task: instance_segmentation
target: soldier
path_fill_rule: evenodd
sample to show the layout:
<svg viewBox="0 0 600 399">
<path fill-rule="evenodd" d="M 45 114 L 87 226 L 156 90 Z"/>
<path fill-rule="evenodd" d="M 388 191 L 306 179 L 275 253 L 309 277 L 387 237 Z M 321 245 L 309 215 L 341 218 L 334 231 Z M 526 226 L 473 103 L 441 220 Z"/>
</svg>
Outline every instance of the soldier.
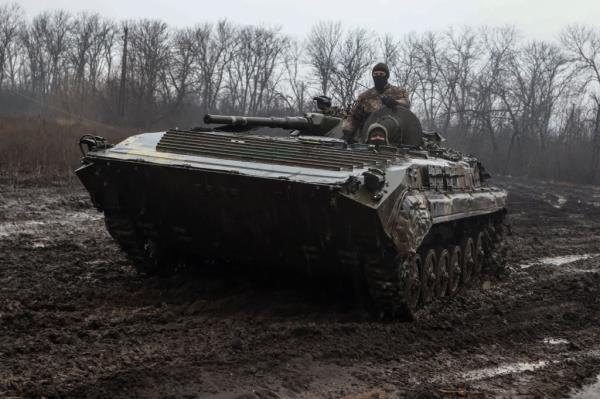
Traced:
<svg viewBox="0 0 600 399">
<path fill-rule="evenodd" d="M 360 94 L 357 100 L 352 107 L 347 117 L 344 121 L 343 127 L 344 137 L 348 142 L 352 142 L 356 141 L 363 124 L 371 113 L 377 111 L 385 105 L 392 108 L 399 106 L 410 108 L 410 103 L 406 90 L 392 85 L 388 83 L 390 73 L 387 65 L 383 63 L 377 63 L 372 70 L 372 75 L 374 82 L 374 87 Z"/>
</svg>

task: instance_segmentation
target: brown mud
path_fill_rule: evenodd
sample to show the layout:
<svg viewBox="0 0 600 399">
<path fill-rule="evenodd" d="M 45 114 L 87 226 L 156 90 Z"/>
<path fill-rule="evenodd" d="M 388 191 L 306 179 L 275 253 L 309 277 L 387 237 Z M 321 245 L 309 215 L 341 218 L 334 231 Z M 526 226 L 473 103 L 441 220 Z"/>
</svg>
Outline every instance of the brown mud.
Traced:
<svg viewBox="0 0 600 399">
<path fill-rule="evenodd" d="M 268 284 L 224 276 L 181 275 L 168 279 L 139 277 L 105 231 L 101 215 L 92 208 L 86 194 L 76 183 L 0 185 L 0 397 L 115 398 L 147 397 L 152 398 L 423 398 L 568 397 L 583 385 L 593 384 L 600 373 L 600 188 L 503 178 L 496 181 L 510 190 L 510 221 L 512 234 L 507 237 L 506 270 L 485 274 L 473 289 L 424 310 L 419 322 L 372 322 L 363 312 L 317 287 Z"/>
</svg>

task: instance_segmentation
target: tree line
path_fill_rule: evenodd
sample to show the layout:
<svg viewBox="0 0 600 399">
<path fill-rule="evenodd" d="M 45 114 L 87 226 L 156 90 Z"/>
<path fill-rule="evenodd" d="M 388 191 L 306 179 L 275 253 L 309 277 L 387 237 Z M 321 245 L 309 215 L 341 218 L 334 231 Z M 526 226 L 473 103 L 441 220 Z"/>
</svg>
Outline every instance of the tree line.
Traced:
<svg viewBox="0 0 600 399">
<path fill-rule="evenodd" d="M 226 20 L 200 23 L 192 27 L 171 27 L 159 20 L 113 21 L 93 13 L 71 14 L 62 10 L 44 12 L 29 18 L 18 4 L 0 5 L 0 102 L 4 113 L 22 113 L 47 116 L 68 116 L 115 125 L 149 129 L 199 124 L 204 113 L 283 115 L 302 113 L 313 109 L 312 96 L 329 95 L 337 106 L 349 108 L 359 92 L 372 85 L 370 70 L 377 61 L 387 62 L 392 71 L 391 82 L 409 90 L 413 111 L 419 115 L 426 130 L 438 130 L 453 146 L 483 158 L 492 170 L 509 174 L 522 174 L 600 184 L 600 28 L 567 25 L 554 41 L 529 40 L 513 27 L 465 27 L 436 32 L 412 33 L 397 37 L 387 33 L 343 26 L 340 22 L 318 22 L 303 39 L 288 36 L 280 27 L 239 25 Z"/>
</svg>

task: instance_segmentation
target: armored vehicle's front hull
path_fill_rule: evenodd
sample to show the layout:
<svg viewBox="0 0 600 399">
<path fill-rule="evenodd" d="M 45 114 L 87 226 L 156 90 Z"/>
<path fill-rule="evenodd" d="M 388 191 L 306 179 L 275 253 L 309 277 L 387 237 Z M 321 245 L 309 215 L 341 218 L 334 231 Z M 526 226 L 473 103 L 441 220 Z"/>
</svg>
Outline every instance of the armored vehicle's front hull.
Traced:
<svg viewBox="0 0 600 399">
<path fill-rule="evenodd" d="M 126 220 L 139 238 L 140 250 L 150 242 L 166 251 L 193 257 L 197 263 L 207 260 L 240 262 L 244 261 L 279 264 L 281 268 L 292 267 L 312 270 L 316 267 L 332 267 L 340 263 L 339 255 L 355 249 L 360 240 L 392 243 L 381 228 L 376 210 L 366 207 L 340 194 L 340 188 L 332 185 L 317 185 L 285 180 L 249 177 L 242 175 L 125 161 L 97 159 L 76 172 L 90 193 L 96 206 L 106 214 L 108 227 L 112 234 L 110 218 L 118 218 L 121 225 Z"/>
</svg>

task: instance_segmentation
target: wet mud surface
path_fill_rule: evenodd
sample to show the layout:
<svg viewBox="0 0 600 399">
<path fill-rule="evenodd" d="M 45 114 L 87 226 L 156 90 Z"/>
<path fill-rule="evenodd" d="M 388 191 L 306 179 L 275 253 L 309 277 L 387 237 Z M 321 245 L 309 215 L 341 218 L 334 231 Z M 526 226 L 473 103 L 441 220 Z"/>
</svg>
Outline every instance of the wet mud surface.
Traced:
<svg viewBox="0 0 600 399">
<path fill-rule="evenodd" d="M 0 397 L 123 398 L 404 398 L 470 398 L 600 397 L 594 390 L 600 370 L 600 188 L 503 178 L 496 181 L 510 190 L 510 221 L 512 234 L 507 237 L 506 271 L 488 273 L 470 290 L 426 309 L 418 322 L 373 322 L 362 311 L 322 289 L 307 286 L 291 287 L 216 276 L 182 275 L 168 279 L 139 277 L 105 231 L 101 215 L 92 208 L 84 191 L 76 183 L 28 184 L 16 188 L 0 182 Z"/>
</svg>

